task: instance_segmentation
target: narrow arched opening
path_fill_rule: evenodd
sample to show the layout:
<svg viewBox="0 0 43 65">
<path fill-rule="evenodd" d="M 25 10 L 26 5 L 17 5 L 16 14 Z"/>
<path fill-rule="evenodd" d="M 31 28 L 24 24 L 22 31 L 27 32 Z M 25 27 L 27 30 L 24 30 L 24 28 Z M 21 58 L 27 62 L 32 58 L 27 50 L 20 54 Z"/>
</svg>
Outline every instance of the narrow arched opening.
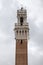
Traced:
<svg viewBox="0 0 43 65">
<path fill-rule="evenodd" d="M 22 45 L 22 41 L 21 39 L 21 43 Z"/>
<path fill-rule="evenodd" d="M 20 23 L 22 27 L 23 24 L 23 17 L 20 17 Z"/>
</svg>

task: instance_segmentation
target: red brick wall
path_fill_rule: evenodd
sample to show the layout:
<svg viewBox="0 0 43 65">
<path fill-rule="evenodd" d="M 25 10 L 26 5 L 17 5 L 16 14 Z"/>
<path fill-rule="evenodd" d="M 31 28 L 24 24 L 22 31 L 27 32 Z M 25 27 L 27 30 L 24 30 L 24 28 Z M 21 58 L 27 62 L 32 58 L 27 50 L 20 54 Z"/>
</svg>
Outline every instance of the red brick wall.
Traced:
<svg viewBox="0 0 43 65">
<path fill-rule="evenodd" d="M 21 40 L 16 40 L 16 65 L 27 65 L 27 40 L 22 40 L 22 42 L 21 44 Z"/>
</svg>

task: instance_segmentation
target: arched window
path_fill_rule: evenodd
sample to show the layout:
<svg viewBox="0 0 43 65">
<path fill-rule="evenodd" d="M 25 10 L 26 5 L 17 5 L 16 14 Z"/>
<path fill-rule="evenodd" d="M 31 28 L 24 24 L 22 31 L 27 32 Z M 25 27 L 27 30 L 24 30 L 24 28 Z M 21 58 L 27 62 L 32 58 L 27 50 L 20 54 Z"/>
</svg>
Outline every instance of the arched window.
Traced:
<svg viewBox="0 0 43 65">
<path fill-rule="evenodd" d="M 24 30 L 23 29 L 22 34 L 24 34 Z"/>
<path fill-rule="evenodd" d="M 16 32 L 18 35 L 18 30 Z"/>
<path fill-rule="evenodd" d="M 25 31 L 25 35 L 27 33 L 26 29 Z"/>
<path fill-rule="evenodd" d="M 20 33 L 21 35 L 21 31 L 20 29 Z"/>
<path fill-rule="evenodd" d="M 20 23 L 22 27 L 23 24 L 23 17 L 20 17 Z"/>
</svg>

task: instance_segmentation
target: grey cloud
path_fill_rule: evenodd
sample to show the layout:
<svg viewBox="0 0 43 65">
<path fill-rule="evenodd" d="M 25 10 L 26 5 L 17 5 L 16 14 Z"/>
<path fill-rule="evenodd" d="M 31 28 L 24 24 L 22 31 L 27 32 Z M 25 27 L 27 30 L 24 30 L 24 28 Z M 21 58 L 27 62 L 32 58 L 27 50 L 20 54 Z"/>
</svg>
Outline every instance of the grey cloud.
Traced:
<svg viewBox="0 0 43 65">
<path fill-rule="evenodd" d="M 14 52 L 15 52 L 15 49 L 14 49 L 15 47 L 14 47 L 15 45 L 14 44 L 16 43 L 14 42 L 14 35 L 13 34 L 15 33 L 13 32 L 14 23 L 16 19 L 15 18 L 16 18 L 16 14 L 15 13 L 16 13 L 16 6 L 14 4 L 13 7 L 14 7 L 14 9 L 11 6 L 11 2 L 12 4 L 15 3 L 16 4 L 16 1 L 14 2 L 13 1 L 12 2 L 11 1 L 8 2 L 8 1 L 6 1 L 4 0 L 4 1 L 2 1 L 3 2 L 3 7 L 2 10 L 0 11 L 0 31 L 2 31 L 3 32 L 3 35 L 5 34 L 6 37 L 6 39 L 3 40 L 2 38 L 5 38 L 2 36 L 2 38 L 0 38 L 0 65 L 14 65 L 14 56 L 15 55 Z M 2 34 L 1 32 L 0 32 Z M 13 2 L 13 3 L 12 2 Z M 12 40 L 13 39 L 13 40 Z M 14 55 L 13 54 L 14 54 Z"/>
<path fill-rule="evenodd" d="M 38 21 L 36 20 L 32 21 L 34 20 L 30 21 L 30 39 L 31 39 L 36 42 L 36 45 L 43 47 L 43 25 L 42 27 L 43 23 L 42 21 L 42 25 L 41 23 L 39 28 L 38 28 L 35 23 L 35 21 Z"/>
<path fill-rule="evenodd" d="M 0 11 L 0 30 L 6 35 L 6 39 L 4 40 L 1 39 L 0 44 L 0 65 L 14 65 L 15 63 L 15 46 L 14 33 L 13 29 L 14 27 L 14 23 L 15 23 L 17 19 L 16 20 L 16 16 L 17 8 L 18 10 L 20 6 L 18 5 L 21 4 L 17 1 L 13 0 L 1 0 L 3 6 L 1 10 Z M 28 18 L 28 19 L 30 30 L 29 35 L 30 33 L 30 41 L 34 41 L 32 42 L 34 43 L 31 42 L 29 45 L 29 52 L 28 50 L 29 54 L 28 56 L 29 62 L 28 60 L 29 65 L 43 65 L 43 55 L 38 54 L 41 53 L 39 52 L 43 53 L 42 50 L 43 52 L 43 6 L 42 8 L 43 5 L 41 5 L 42 1 L 40 0 L 40 4 L 38 6 L 37 2 L 39 2 L 39 0 L 33 1 L 35 0 L 32 0 L 28 6 L 28 3 L 26 7 L 27 7 L 28 14 L 27 12 Z M 31 46 L 36 47 L 37 50 L 35 51 L 36 52 L 32 51 L 32 49 L 30 49 Z M 34 23 L 36 22 L 39 21 L 40 23 L 38 28 L 37 25 Z M 30 5 L 32 4 L 32 9 Z M 31 53 L 34 52 L 34 54 Z"/>
</svg>

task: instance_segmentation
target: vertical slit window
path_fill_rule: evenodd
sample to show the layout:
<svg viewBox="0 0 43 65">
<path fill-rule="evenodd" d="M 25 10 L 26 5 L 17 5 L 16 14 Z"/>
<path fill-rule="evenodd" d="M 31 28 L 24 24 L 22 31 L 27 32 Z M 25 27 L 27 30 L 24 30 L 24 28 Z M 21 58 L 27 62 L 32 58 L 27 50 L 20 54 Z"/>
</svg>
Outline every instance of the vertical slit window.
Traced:
<svg viewBox="0 0 43 65">
<path fill-rule="evenodd" d="M 22 45 L 22 41 L 21 39 L 21 43 Z"/>
</svg>

